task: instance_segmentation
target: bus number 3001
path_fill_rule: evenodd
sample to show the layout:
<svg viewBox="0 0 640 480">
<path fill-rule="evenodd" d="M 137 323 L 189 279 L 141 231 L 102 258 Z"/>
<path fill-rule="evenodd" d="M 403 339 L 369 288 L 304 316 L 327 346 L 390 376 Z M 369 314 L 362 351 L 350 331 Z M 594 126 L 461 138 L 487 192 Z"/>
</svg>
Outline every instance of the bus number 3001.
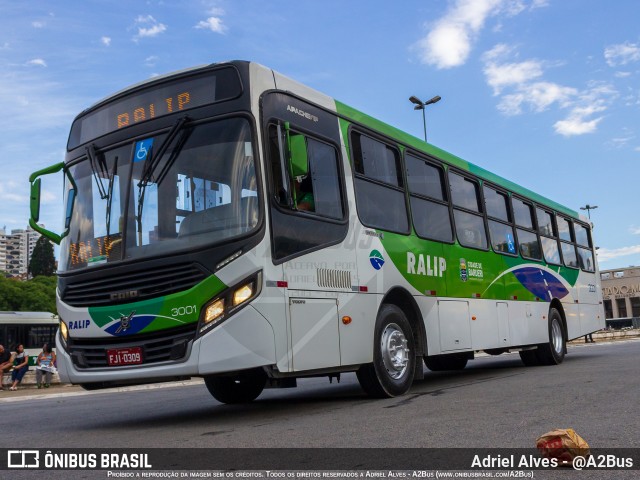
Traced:
<svg viewBox="0 0 640 480">
<path fill-rule="evenodd" d="M 191 315 L 196 313 L 197 309 L 195 305 L 186 305 L 188 306 L 184 306 L 173 308 L 172 307 L 171 313 L 173 317 Z"/>
</svg>

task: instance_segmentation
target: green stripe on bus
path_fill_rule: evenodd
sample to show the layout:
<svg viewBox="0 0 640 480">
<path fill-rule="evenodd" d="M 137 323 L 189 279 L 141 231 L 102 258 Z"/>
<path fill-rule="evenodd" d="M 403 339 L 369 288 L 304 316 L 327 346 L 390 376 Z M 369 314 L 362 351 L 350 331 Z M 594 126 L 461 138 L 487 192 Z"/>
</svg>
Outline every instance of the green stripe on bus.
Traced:
<svg viewBox="0 0 640 480">
<path fill-rule="evenodd" d="M 166 296 L 120 305 L 89 308 L 89 314 L 91 318 L 100 328 L 112 322 L 135 311 L 135 316 L 147 315 L 156 317 L 151 323 L 138 333 L 145 333 L 173 327 L 198 321 L 200 311 L 204 304 L 228 287 L 213 274 L 206 279 L 188 290 Z"/>
</svg>

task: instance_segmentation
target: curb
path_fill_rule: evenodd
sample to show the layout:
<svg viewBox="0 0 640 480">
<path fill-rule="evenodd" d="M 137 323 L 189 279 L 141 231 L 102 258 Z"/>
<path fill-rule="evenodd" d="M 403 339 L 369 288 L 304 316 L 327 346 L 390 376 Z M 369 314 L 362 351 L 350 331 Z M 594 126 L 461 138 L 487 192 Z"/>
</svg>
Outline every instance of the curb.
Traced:
<svg viewBox="0 0 640 480">
<path fill-rule="evenodd" d="M 600 341 L 623 340 L 627 339 L 640 337 L 640 329 L 628 329 L 624 330 L 603 330 L 593 333 L 592 336 L 594 341 Z M 575 339 L 568 343 L 585 343 L 584 336 Z"/>
<path fill-rule="evenodd" d="M 24 376 L 22 381 L 19 385 L 21 389 L 37 389 L 35 369 L 31 366 L 30 369 Z M 5 373 L 2 377 L 2 386 L 6 388 L 10 387 L 13 383 L 11 379 L 11 372 Z M 55 386 L 63 385 L 60 380 L 58 373 L 54 373 L 52 376 L 52 380 L 50 385 Z"/>
</svg>

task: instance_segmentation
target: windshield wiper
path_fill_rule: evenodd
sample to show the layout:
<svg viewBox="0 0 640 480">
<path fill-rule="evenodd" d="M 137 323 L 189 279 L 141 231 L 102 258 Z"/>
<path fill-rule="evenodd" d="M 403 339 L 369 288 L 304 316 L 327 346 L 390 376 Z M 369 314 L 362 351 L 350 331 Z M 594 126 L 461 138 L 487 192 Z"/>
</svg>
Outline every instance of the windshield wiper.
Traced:
<svg viewBox="0 0 640 480">
<path fill-rule="evenodd" d="M 108 171 L 106 163 L 103 156 L 99 157 L 93 143 L 85 148 L 88 159 L 89 159 L 92 171 L 101 199 L 105 199 L 108 198 L 108 194 L 103 183 L 103 178 L 108 176 Z M 100 172 L 97 171 L 99 167 Z"/>
<path fill-rule="evenodd" d="M 177 120 L 155 153 L 151 150 L 151 158 L 146 160 L 144 170 L 138 185 L 137 227 L 138 235 L 138 245 L 142 245 L 142 214 L 144 203 L 144 199 L 146 188 L 165 153 L 185 124 L 189 119 L 187 114 Z M 175 160 L 186 141 L 187 135 L 183 131 L 178 144 L 165 164 L 159 174 L 156 180 L 156 184 L 159 185 Z"/>
<path fill-rule="evenodd" d="M 184 125 L 188 120 L 188 116 L 186 115 L 176 121 L 156 152 L 151 151 L 151 158 L 146 160 L 144 170 L 138 185 L 139 188 L 144 188 L 149 182 L 152 176 L 159 164 L 162 157 L 177 135 Z"/>
<path fill-rule="evenodd" d="M 114 160 L 114 165 L 112 174 L 109 176 L 108 193 L 106 209 L 106 241 L 108 245 L 110 238 L 110 227 L 111 211 L 113 195 L 114 180 L 117 175 L 118 161 L 119 159 L 117 155 Z"/>
</svg>

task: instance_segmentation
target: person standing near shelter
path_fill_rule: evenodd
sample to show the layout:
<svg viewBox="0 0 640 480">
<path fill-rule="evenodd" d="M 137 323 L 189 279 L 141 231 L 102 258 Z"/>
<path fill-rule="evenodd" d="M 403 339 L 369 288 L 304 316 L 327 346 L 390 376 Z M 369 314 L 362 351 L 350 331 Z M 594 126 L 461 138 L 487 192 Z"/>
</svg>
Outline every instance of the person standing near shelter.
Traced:
<svg viewBox="0 0 640 480">
<path fill-rule="evenodd" d="M 37 388 L 41 388 L 43 386 L 42 381 L 43 373 L 45 376 L 45 380 L 44 387 L 47 388 L 50 386 L 56 358 L 55 354 L 49 345 L 45 343 L 42 352 L 37 356 L 36 378 Z"/>
<path fill-rule="evenodd" d="M 24 345 L 18 344 L 16 348 L 16 352 L 12 362 L 14 367 L 11 373 L 11 378 L 13 382 L 10 388 L 11 391 L 16 391 L 18 386 L 21 382 L 24 376 L 29 369 L 29 356 L 24 349 Z"/>
<path fill-rule="evenodd" d="M 5 349 L 3 345 L 0 345 L 0 390 L 4 389 L 2 382 L 5 373 L 9 372 L 13 366 L 11 352 Z"/>
</svg>

